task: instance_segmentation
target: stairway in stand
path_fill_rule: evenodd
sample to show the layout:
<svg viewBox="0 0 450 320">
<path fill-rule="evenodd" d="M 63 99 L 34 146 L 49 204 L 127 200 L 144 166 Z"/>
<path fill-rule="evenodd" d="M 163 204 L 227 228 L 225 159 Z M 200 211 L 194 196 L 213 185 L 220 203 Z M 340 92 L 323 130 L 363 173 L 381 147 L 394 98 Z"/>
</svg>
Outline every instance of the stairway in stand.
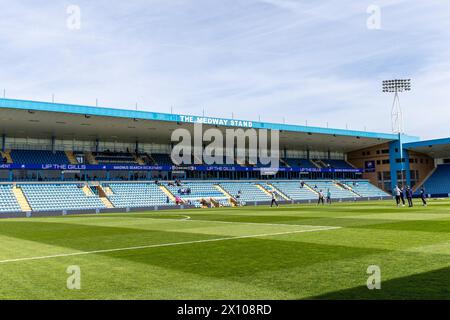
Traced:
<svg viewBox="0 0 450 320">
<path fill-rule="evenodd" d="M 30 212 L 32 211 L 31 207 L 22 190 L 20 187 L 14 186 L 12 190 L 13 190 L 13 193 L 20 207 L 23 212 Z"/>
</svg>

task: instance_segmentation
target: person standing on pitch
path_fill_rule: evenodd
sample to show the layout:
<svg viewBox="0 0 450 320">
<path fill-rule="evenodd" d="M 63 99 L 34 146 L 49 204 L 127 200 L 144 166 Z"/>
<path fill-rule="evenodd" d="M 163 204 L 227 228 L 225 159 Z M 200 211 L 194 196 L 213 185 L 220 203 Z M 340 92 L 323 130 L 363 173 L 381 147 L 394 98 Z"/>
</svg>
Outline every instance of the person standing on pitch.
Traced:
<svg viewBox="0 0 450 320">
<path fill-rule="evenodd" d="M 396 200 L 397 207 L 399 207 L 401 199 L 401 192 L 400 188 L 396 185 L 394 189 L 395 200 Z"/>
<path fill-rule="evenodd" d="M 272 191 L 271 194 L 272 198 L 271 202 L 271 206 L 272 208 L 275 203 L 276 207 L 279 207 L 275 193 Z"/>
<path fill-rule="evenodd" d="M 406 195 L 408 202 L 409 207 L 413 207 L 413 202 L 412 197 L 413 199 L 413 194 L 412 189 L 408 186 L 407 185 L 406 191 Z"/>
<path fill-rule="evenodd" d="M 405 205 L 405 189 L 403 186 L 400 190 L 400 196 L 403 208 Z"/>
<path fill-rule="evenodd" d="M 318 193 L 319 196 L 317 205 L 319 205 L 321 203 L 323 206 L 324 204 L 324 195 L 321 189 Z"/>
<path fill-rule="evenodd" d="M 331 204 L 332 203 L 331 196 L 331 192 L 329 188 L 328 187 L 326 199 L 327 204 Z"/>
<path fill-rule="evenodd" d="M 426 196 L 425 191 L 423 187 L 421 187 L 420 192 L 421 199 L 423 204 L 423 206 L 427 206 Z"/>
</svg>

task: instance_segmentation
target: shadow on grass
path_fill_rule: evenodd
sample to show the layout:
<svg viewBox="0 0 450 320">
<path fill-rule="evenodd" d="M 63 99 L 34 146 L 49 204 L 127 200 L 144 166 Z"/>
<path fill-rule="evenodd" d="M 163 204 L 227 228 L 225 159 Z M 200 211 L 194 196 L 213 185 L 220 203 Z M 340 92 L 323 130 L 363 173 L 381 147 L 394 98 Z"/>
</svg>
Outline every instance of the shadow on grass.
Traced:
<svg viewBox="0 0 450 320">
<path fill-rule="evenodd" d="M 387 251 L 379 249 L 308 243 L 299 241 L 293 241 L 289 238 L 245 238 L 239 239 L 147 248 L 141 249 L 99 253 L 101 255 L 133 262 L 151 265 L 199 275 L 223 278 L 249 277 L 258 273 L 302 267 L 324 262 L 361 257 L 369 254 L 380 254 Z M 93 251 L 106 249 L 154 245 L 227 238 L 223 235 L 205 234 L 156 230 L 152 230 L 56 223 L 30 222 L 11 222 L 0 224 L 0 234 L 15 238 L 84 251 Z M 78 257 L 68 257 L 64 259 L 76 260 Z"/>
<path fill-rule="evenodd" d="M 384 222 L 376 224 L 361 226 L 361 228 L 369 229 L 386 230 L 412 231 L 435 232 L 450 233 L 450 221 L 436 220 L 414 220 L 412 221 L 405 221 L 389 222 L 391 223 Z M 356 227 L 359 228 L 359 226 Z"/>
<path fill-rule="evenodd" d="M 362 299 L 366 300 L 383 299 L 392 299 L 396 300 L 413 299 L 430 300 L 443 299 L 447 300 L 450 299 L 450 267 L 440 269 L 427 272 L 381 282 L 381 290 L 370 290 L 365 286 L 361 286 L 349 289 L 341 290 L 328 293 L 321 295 L 308 298 L 309 299 L 332 300 L 350 299 L 355 300 Z"/>
</svg>

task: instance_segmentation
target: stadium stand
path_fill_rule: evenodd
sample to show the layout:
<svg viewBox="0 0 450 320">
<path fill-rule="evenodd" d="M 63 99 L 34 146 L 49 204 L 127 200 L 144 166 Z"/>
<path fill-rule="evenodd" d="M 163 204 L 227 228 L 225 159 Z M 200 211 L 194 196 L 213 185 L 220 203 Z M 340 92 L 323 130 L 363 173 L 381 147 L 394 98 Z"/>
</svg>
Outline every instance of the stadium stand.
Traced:
<svg viewBox="0 0 450 320">
<path fill-rule="evenodd" d="M 436 195 L 446 195 L 450 194 L 450 164 L 440 164 L 429 178 L 425 182 L 423 185 L 425 189 L 427 194 Z"/>
<path fill-rule="evenodd" d="M 295 182 L 273 182 L 272 185 L 278 189 L 290 198 L 290 199 L 295 200 L 307 200 L 316 199 L 317 197 L 317 193 L 312 190 L 305 185 L 302 187 L 299 181 Z"/>
<path fill-rule="evenodd" d="M 239 199 L 241 201 L 249 202 L 254 201 L 256 202 L 261 201 L 270 201 L 270 196 L 259 188 L 257 186 L 254 182 L 224 182 L 220 184 L 223 189 L 233 196 L 235 198 L 237 198 L 237 195 L 240 194 Z"/>
<path fill-rule="evenodd" d="M 11 212 L 17 212 L 21 211 L 21 209 L 16 199 L 12 190 L 13 186 L 11 185 L 0 185 L 0 213 Z"/>
<path fill-rule="evenodd" d="M 349 190 L 343 188 L 337 185 L 335 181 L 331 181 L 313 180 L 309 181 L 309 180 L 305 182 L 309 187 L 316 191 L 318 191 L 322 190 L 322 191 L 326 196 L 326 194 L 329 188 L 330 191 L 332 196 L 332 198 L 337 199 L 354 198 L 358 197 L 356 194 Z"/>
<path fill-rule="evenodd" d="M 98 209 L 105 208 L 105 206 L 101 200 L 95 194 L 88 195 L 84 192 L 81 185 L 73 184 L 21 184 L 20 186 L 33 211 L 45 211 L 68 210 L 79 210 Z"/>
<path fill-rule="evenodd" d="M 170 206 L 175 204 L 168 197 L 155 183 L 112 183 L 110 184 L 104 184 L 103 187 L 109 187 L 112 193 L 113 194 L 108 195 L 108 198 L 114 206 L 119 208 L 136 207 Z"/>
<path fill-rule="evenodd" d="M 342 169 L 354 169 L 351 165 L 344 160 L 338 160 L 329 159 L 325 160 L 320 160 L 323 162 L 329 167 L 331 168 Z"/>
<path fill-rule="evenodd" d="M 228 200 L 230 199 L 218 199 L 217 201 L 220 206 L 225 207 L 230 207 L 231 205 L 230 201 Z"/>
<path fill-rule="evenodd" d="M 310 161 L 306 159 L 292 158 L 285 158 L 284 161 L 286 163 L 291 167 L 311 168 L 316 168 L 316 166 Z"/>
<path fill-rule="evenodd" d="M 189 183 L 184 183 L 180 186 L 168 186 L 168 189 L 175 195 L 180 195 L 180 197 L 198 198 L 207 197 L 211 198 L 212 197 L 222 197 L 225 195 L 214 187 L 213 183 L 205 182 L 187 182 Z M 189 189 L 190 192 L 186 193 Z"/>
<path fill-rule="evenodd" d="M 24 209 L 22 205 L 18 203 L 18 196 L 14 194 L 12 184 L 0 185 L 0 212 L 39 211 L 86 210 L 113 208 L 146 208 L 169 206 L 175 206 L 175 197 L 180 197 L 182 203 L 196 207 L 223 206 L 231 206 L 234 199 L 241 203 L 266 202 L 270 200 L 270 192 L 275 192 L 279 200 L 309 201 L 317 199 L 317 193 L 320 189 L 325 195 L 329 188 L 333 199 L 348 199 L 389 197 L 389 195 L 371 184 L 366 180 L 348 180 L 344 181 L 324 180 L 303 180 L 303 188 L 300 181 L 276 181 L 267 182 L 249 181 L 239 181 L 183 182 L 178 186 L 173 183 L 166 183 L 158 184 L 148 182 L 132 183 L 110 182 L 97 183 L 102 191 L 101 197 L 97 187 L 84 184 L 66 183 L 51 184 L 45 183 L 18 183 L 19 188 L 23 193 L 25 201 L 30 209 Z"/>
<path fill-rule="evenodd" d="M 369 181 L 365 180 L 355 180 L 353 181 L 343 181 L 342 183 L 348 188 L 352 190 L 362 197 L 366 197 L 370 198 L 375 197 L 389 197 L 390 195 L 382 190 L 371 184 Z"/>
<path fill-rule="evenodd" d="M 157 165 L 173 165 L 171 158 L 169 154 L 156 153 L 152 153 L 154 154 L 151 154 L 152 159 L 156 162 Z"/>
<path fill-rule="evenodd" d="M 54 151 L 56 152 L 41 150 L 12 150 L 10 153 L 12 159 L 14 163 L 27 164 L 69 164 L 69 161 L 66 155 L 63 151 Z"/>
<path fill-rule="evenodd" d="M 105 164 L 126 165 L 138 165 L 138 163 L 134 155 L 128 152 L 120 153 L 122 152 L 93 152 L 93 157 L 94 155 L 95 161 L 99 164 Z"/>
<path fill-rule="evenodd" d="M 28 215 L 29 211 L 78 210 L 133 208 L 175 206 L 176 202 L 184 206 L 207 207 L 237 205 L 246 201 L 249 205 L 270 201 L 272 191 L 277 193 L 280 201 L 296 202 L 316 200 L 320 189 L 325 195 L 330 189 L 332 198 L 351 201 L 387 197 L 395 185 L 411 185 L 416 191 L 423 182 L 427 194 L 447 197 L 450 193 L 450 138 L 422 141 L 417 137 L 386 133 L 299 126 L 214 118 L 115 109 L 0 98 L 0 125 L 3 129 L 0 145 L 0 180 L 5 183 L 0 187 L 0 212 L 19 211 Z M 200 161 L 200 156 L 189 155 L 190 162 L 175 166 L 169 153 L 174 147 L 169 134 L 180 127 L 190 127 L 193 123 L 201 123 L 220 129 L 231 128 L 246 129 L 279 128 L 279 146 L 283 158 L 279 160 L 280 170 L 266 170 L 262 168 L 274 165 L 251 162 L 248 151 L 246 159 L 234 159 L 233 164 L 218 163 L 210 165 Z M 236 145 L 221 150 L 233 153 L 244 148 Z M 79 124 L 84 122 L 89 119 L 89 126 L 80 130 Z M 182 180 L 180 187 L 167 181 Z M 397 158 L 403 149 L 406 161 Z M 33 125 L 17 121 L 29 118 Z M 115 123 L 110 128 L 104 123 Z M 448 163 L 436 167 L 436 163 Z M 136 126 L 129 127 L 131 120 Z"/>
</svg>

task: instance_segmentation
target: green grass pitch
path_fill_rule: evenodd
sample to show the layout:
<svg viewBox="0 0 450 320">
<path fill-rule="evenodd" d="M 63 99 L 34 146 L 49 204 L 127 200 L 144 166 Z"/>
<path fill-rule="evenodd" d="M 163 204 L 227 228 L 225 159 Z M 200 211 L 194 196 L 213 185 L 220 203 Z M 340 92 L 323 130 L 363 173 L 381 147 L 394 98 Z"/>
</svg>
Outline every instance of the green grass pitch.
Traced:
<svg viewBox="0 0 450 320">
<path fill-rule="evenodd" d="M 450 200 L 432 201 L 426 209 L 417 202 L 414 208 L 396 208 L 391 201 L 349 203 L 318 207 L 314 205 L 283 206 L 279 208 L 260 207 L 224 208 L 176 211 L 0 220 L 0 299 L 407 299 L 450 299 Z M 381 290 L 368 290 L 366 285 L 368 277 L 367 267 L 375 264 L 381 268 Z M 67 289 L 67 268 L 74 265 L 80 268 L 81 289 Z"/>
</svg>

